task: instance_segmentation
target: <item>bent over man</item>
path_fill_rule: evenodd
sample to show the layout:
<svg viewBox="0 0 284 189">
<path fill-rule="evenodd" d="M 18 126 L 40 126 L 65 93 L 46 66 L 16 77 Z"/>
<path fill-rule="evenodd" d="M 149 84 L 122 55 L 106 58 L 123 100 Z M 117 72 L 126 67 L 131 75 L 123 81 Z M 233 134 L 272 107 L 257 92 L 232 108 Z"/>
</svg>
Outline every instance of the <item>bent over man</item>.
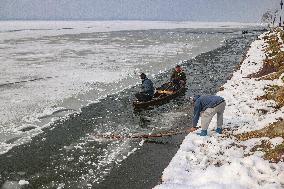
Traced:
<svg viewBox="0 0 284 189">
<path fill-rule="evenodd" d="M 202 136 L 206 136 L 208 127 L 214 115 L 217 114 L 217 125 L 216 132 L 220 134 L 222 133 L 223 118 L 223 114 L 225 109 L 226 104 L 224 99 L 222 98 L 223 97 L 210 95 L 211 96 L 203 96 L 197 95 L 193 97 L 194 106 L 193 127 L 197 127 L 197 123 L 201 114 L 201 128 L 202 128 L 201 132 L 196 134 Z"/>
</svg>

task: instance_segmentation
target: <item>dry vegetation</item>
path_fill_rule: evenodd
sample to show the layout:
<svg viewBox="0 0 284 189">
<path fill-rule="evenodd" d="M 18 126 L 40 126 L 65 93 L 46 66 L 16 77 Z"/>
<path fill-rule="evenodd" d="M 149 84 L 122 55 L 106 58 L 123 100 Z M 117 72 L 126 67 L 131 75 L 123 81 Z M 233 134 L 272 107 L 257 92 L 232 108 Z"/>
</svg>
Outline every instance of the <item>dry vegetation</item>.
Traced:
<svg viewBox="0 0 284 189">
<path fill-rule="evenodd" d="M 257 138 L 266 137 L 271 138 L 280 137 L 284 138 L 284 123 L 283 119 L 272 124 L 267 127 L 260 130 L 250 132 L 236 135 L 236 139 L 243 141 L 253 138 Z M 264 158 L 271 161 L 272 162 L 284 161 L 284 143 L 278 145 L 273 148 L 272 144 L 267 140 L 262 140 L 261 144 L 259 145 L 254 146 L 251 150 L 252 152 L 260 150 L 264 152 L 265 153 Z"/>
<path fill-rule="evenodd" d="M 264 39 L 266 41 L 268 45 L 266 49 L 265 48 L 266 57 L 263 68 L 258 72 L 250 75 L 249 77 L 254 78 L 258 78 L 266 80 L 271 80 L 278 79 L 284 71 L 284 51 L 281 51 L 281 46 L 283 46 L 278 36 L 280 36 L 281 40 L 284 41 L 284 31 L 280 29 L 277 29 L 265 36 Z"/>
<path fill-rule="evenodd" d="M 259 79 L 267 80 L 282 79 L 284 82 L 284 77 L 280 78 L 280 77 L 284 72 L 284 51 L 281 51 L 281 46 L 284 46 L 280 41 L 284 42 L 284 32 L 283 30 L 278 28 L 274 32 L 267 35 L 264 38 L 268 44 L 268 47 L 264 50 L 267 55 L 265 60 L 264 63 L 263 69 L 254 75 L 254 76 L 258 76 L 262 78 Z M 266 89 L 266 94 L 261 98 L 264 99 L 271 100 L 275 100 L 279 108 L 284 106 L 284 86 L 270 86 L 270 87 Z M 280 40 L 278 36 L 280 36 Z M 262 73 L 262 75 L 258 74 Z"/>
<path fill-rule="evenodd" d="M 263 67 L 260 71 L 249 76 L 251 78 L 257 78 L 260 80 L 268 80 L 281 79 L 284 83 L 284 78 L 282 74 L 284 73 L 284 51 L 281 50 L 284 46 L 282 43 L 284 40 L 284 31 L 278 28 L 264 37 L 264 39 L 268 45 L 265 50 L 266 56 Z M 257 138 L 266 137 L 271 138 L 280 137 L 284 138 L 284 121 L 282 117 L 277 122 L 270 125 L 260 130 L 250 132 L 237 135 L 236 136 L 239 140 L 244 141 L 253 138 Z M 271 144 L 268 140 L 263 140 L 261 144 L 254 147 L 251 151 L 255 151 L 260 150 L 265 153 L 264 158 L 269 160 L 273 162 L 284 161 L 284 143 L 281 144 L 274 147 Z M 277 103 L 276 110 L 284 106 L 284 86 L 273 85 L 265 89 L 265 95 L 257 98 L 259 100 L 273 100 Z M 281 40 L 277 37 L 280 36 Z"/>
<path fill-rule="evenodd" d="M 277 104 L 276 109 L 279 109 L 284 106 L 284 87 L 282 86 L 274 85 L 272 85 L 267 88 L 265 88 L 265 95 L 258 97 L 256 98 L 259 100 L 274 100 Z"/>
</svg>

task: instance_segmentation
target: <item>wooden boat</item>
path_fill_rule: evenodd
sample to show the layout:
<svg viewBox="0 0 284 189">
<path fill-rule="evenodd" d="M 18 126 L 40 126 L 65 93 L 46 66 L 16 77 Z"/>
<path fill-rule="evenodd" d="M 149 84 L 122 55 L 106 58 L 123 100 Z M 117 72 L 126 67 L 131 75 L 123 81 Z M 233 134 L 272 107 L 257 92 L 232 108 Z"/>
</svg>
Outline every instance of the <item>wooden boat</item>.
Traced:
<svg viewBox="0 0 284 189">
<path fill-rule="evenodd" d="M 146 108 L 151 106 L 160 105 L 169 101 L 184 93 L 186 90 L 186 86 L 182 86 L 181 88 L 175 91 L 171 90 L 161 90 L 157 89 L 152 100 L 144 102 L 142 101 L 134 100 L 133 103 L 134 109 L 139 109 Z"/>
</svg>

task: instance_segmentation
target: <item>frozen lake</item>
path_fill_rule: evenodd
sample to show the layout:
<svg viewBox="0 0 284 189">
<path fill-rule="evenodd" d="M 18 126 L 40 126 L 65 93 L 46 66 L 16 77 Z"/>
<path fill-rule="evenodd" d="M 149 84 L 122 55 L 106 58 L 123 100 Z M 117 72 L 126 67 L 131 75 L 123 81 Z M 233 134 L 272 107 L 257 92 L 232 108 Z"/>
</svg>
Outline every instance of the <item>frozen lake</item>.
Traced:
<svg viewBox="0 0 284 189">
<path fill-rule="evenodd" d="M 141 22 L 8 22 L 0 22 L 0 114 L 0 154 L 6 154 L 10 149 L 12 154 L 27 148 L 40 148 L 39 152 L 33 153 L 43 153 L 45 158 L 49 157 L 51 162 L 41 165 L 43 169 L 47 169 L 47 173 L 38 173 L 39 177 L 48 177 L 58 171 L 64 171 L 63 179 L 58 179 L 52 184 L 52 178 L 45 179 L 43 188 L 60 187 L 64 182 L 64 174 L 70 172 L 70 179 L 66 185 L 70 187 L 74 181 L 82 188 L 93 182 L 99 183 L 111 170 L 110 164 L 114 162 L 118 164 L 143 144 L 138 141 L 118 141 L 114 142 L 104 141 L 98 141 L 92 137 L 92 133 L 121 133 L 150 132 L 156 129 L 167 129 L 172 127 L 171 123 L 179 116 L 185 114 L 159 110 L 141 115 L 133 114 L 130 103 L 136 85 L 140 82 L 138 77 L 140 72 L 146 72 L 156 85 L 162 81 L 166 82 L 168 71 L 178 63 L 185 63 L 198 55 L 221 47 L 229 40 L 241 36 L 241 31 L 247 28 L 252 29 L 251 26 L 232 23 L 220 23 L 216 24 L 200 23 Z M 82 162 L 89 164 L 81 172 L 76 172 Z M 25 165 L 29 167 L 42 163 L 42 159 Z M 36 181 L 36 173 L 31 173 L 28 179 Z M 201 87 L 193 79 L 192 88 Z M 153 122 L 148 126 L 142 119 L 149 119 Z M 50 151 L 50 146 L 54 146 L 57 152 Z M 60 165 L 55 166 L 57 159 L 61 159 Z M 16 167 L 19 173 L 27 170 L 20 170 Z M 10 175 L 12 181 L 17 179 Z M 230 53 L 228 59 L 235 54 Z M 193 74 L 193 70 L 186 70 Z M 68 162 L 72 163 L 71 168 Z"/>
<path fill-rule="evenodd" d="M 247 26 L 234 23 L 216 23 L 210 24 L 206 23 L 144 22 L 0 22 L 0 91 L 0 153 L 7 151 L 11 146 L 22 143 L 38 133 L 53 120 L 69 113 L 79 112 L 81 108 L 103 97 L 139 83 L 138 76 L 141 71 L 145 72 L 152 77 L 161 72 L 167 70 L 183 60 L 190 59 L 203 52 L 209 51 L 222 45 L 227 36 L 220 33 L 212 33 L 213 29 L 203 29 L 203 32 L 195 31 L 164 30 L 162 28 L 199 28 L 208 28 L 213 27 L 217 31 L 224 27 L 231 31 L 233 27 L 243 27 Z M 15 138 L 19 138 L 8 145 L 4 143 Z"/>
</svg>

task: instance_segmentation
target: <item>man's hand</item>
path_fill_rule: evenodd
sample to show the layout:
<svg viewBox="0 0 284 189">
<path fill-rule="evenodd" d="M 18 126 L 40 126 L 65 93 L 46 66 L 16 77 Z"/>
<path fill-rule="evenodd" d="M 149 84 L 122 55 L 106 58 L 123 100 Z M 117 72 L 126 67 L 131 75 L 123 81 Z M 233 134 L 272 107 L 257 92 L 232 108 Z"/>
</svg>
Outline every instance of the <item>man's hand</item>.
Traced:
<svg viewBox="0 0 284 189">
<path fill-rule="evenodd" d="M 191 127 L 185 130 L 187 131 L 185 132 L 189 133 L 194 131 L 200 128 L 196 127 Z"/>
</svg>

